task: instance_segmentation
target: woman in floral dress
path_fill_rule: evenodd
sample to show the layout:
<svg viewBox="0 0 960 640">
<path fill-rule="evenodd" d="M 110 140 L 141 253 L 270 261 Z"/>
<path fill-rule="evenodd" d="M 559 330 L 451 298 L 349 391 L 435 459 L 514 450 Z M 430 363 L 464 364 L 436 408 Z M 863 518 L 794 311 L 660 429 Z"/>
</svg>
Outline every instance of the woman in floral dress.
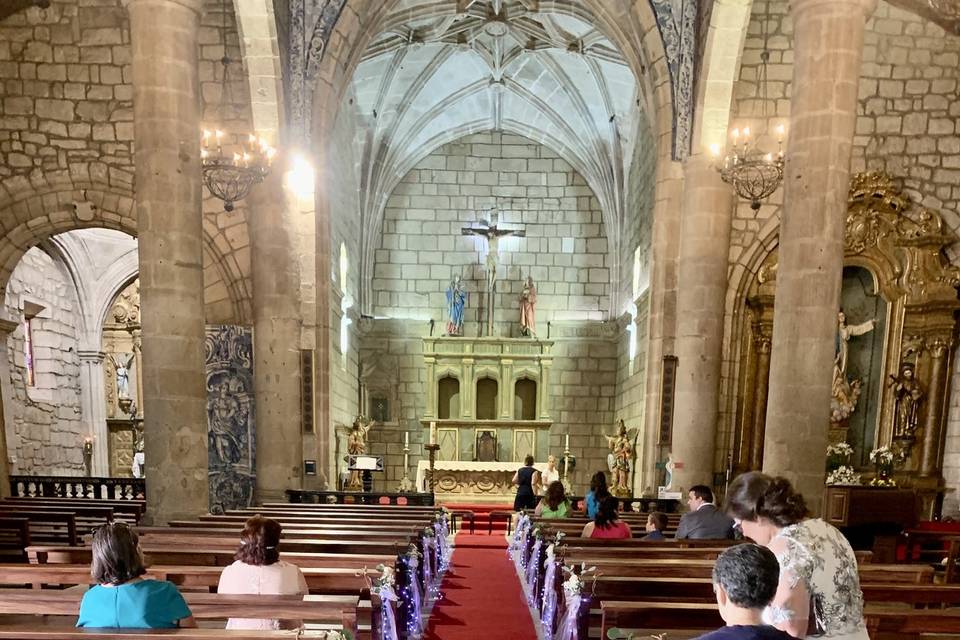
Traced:
<svg viewBox="0 0 960 640">
<path fill-rule="evenodd" d="M 818 518 L 808 518 L 808 511 L 803 498 L 785 478 L 775 478 L 756 471 L 737 476 L 727 492 L 726 511 L 742 529 L 744 535 L 774 552 L 780 564 L 780 583 L 773 601 L 764 613 L 765 621 L 799 638 L 829 638 L 835 640 L 869 640 L 863 617 L 863 598 L 860 586 L 856 557 L 849 543 L 839 530 Z"/>
</svg>

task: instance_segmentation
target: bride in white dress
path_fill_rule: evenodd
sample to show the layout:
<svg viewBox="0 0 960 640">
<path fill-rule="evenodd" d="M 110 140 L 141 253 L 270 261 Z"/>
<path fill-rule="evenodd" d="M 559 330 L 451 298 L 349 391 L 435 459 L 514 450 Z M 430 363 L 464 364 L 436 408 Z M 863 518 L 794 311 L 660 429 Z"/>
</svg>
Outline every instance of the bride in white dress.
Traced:
<svg viewBox="0 0 960 640">
<path fill-rule="evenodd" d="M 869 640 L 863 617 L 863 598 L 860 586 L 856 557 L 849 543 L 838 529 L 820 519 L 807 518 L 808 512 L 802 495 L 796 493 L 786 479 L 774 478 L 758 472 L 751 472 L 737 476 L 727 492 L 726 512 L 741 526 L 744 535 L 774 552 L 780 564 L 780 581 L 774 600 L 764 613 L 765 621 L 798 638 L 828 638 L 834 640 Z"/>
</svg>

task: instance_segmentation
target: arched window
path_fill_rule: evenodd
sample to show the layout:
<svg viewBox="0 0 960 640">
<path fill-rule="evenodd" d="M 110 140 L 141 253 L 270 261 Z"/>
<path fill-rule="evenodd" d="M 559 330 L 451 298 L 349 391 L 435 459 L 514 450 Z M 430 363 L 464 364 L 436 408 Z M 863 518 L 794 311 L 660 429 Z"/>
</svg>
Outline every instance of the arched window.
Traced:
<svg viewBox="0 0 960 640">
<path fill-rule="evenodd" d="M 437 396 L 438 400 L 437 415 L 438 419 L 460 418 L 460 400 L 459 396 L 460 388 L 459 380 L 452 376 L 447 376 L 440 379 L 438 383 L 438 391 Z"/>
<path fill-rule="evenodd" d="M 476 393 L 476 418 L 479 420 L 493 420 L 497 418 L 497 407 L 498 385 L 497 381 L 492 378 L 484 377 L 477 380 Z"/>
<path fill-rule="evenodd" d="M 523 420 L 536 420 L 536 414 L 537 383 L 533 380 L 525 378 L 516 380 L 515 390 L 514 419 Z"/>
</svg>

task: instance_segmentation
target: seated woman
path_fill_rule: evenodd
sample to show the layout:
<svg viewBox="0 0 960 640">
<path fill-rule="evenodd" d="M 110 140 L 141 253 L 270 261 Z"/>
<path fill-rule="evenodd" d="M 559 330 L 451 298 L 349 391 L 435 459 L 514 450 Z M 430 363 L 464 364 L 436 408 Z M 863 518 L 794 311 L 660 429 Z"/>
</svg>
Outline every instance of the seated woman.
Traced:
<svg viewBox="0 0 960 640">
<path fill-rule="evenodd" d="M 81 602 L 77 627 L 106 628 L 193 628 L 197 626 L 184 599 L 173 584 L 167 581 L 147 580 L 141 578 L 146 572 L 143 555 L 139 546 L 137 534 L 124 523 L 110 523 L 99 528 L 93 533 L 91 575 L 96 584 L 85 593 Z"/>
<path fill-rule="evenodd" d="M 584 526 L 581 536 L 591 538 L 620 539 L 631 538 L 632 534 L 630 527 L 619 519 L 617 510 L 619 505 L 618 499 L 612 496 L 608 496 L 600 501 L 597 514 L 593 522 L 588 523 Z"/>
<path fill-rule="evenodd" d="M 548 487 L 546 496 L 540 501 L 535 510 L 535 514 L 543 518 L 563 518 L 567 517 L 570 511 L 570 506 L 565 494 L 564 488 L 562 482 L 558 481 L 552 481 Z"/>
<path fill-rule="evenodd" d="M 224 594 L 283 595 L 302 595 L 308 593 L 306 581 L 300 569 L 296 566 L 279 559 L 279 545 L 282 529 L 277 521 L 257 515 L 247 520 L 241 534 L 241 545 L 235 557 L 235 562 L 224 569 L 219 580 L 218 593 Z M 296 629 L 303 625 L 301 621 L 264 619 L 232 619 L 228 620 L 227 629 Z"/>
<path fill-rule="evenodd" d="M 591 479 L 590 484 L 590 488 L 585 497 L 585 507 L 588 519 L 592 520 L 596 517 L 598 510 L 600 501 L 609 496 L 610 496 L 607 486 L 606 477 L 602 471 L 594 474 Z"/>
</svg>

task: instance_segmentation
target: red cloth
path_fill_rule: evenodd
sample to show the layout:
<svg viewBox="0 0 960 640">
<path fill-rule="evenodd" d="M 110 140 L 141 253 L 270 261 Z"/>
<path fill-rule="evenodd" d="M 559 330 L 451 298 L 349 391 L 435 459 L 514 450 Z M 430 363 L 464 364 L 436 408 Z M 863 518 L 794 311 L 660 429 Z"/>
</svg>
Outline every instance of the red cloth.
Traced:
<svg viewBox="0 0 960 640">
<path fill-rule="evenodd" d="M 620 521 L 609 525 L 606 529 L 596 525 L 590 537 L 592 538 L 613 539 L 624 539 L 630 537 L 630 531 L 626 523 Z"/>
</svg>

